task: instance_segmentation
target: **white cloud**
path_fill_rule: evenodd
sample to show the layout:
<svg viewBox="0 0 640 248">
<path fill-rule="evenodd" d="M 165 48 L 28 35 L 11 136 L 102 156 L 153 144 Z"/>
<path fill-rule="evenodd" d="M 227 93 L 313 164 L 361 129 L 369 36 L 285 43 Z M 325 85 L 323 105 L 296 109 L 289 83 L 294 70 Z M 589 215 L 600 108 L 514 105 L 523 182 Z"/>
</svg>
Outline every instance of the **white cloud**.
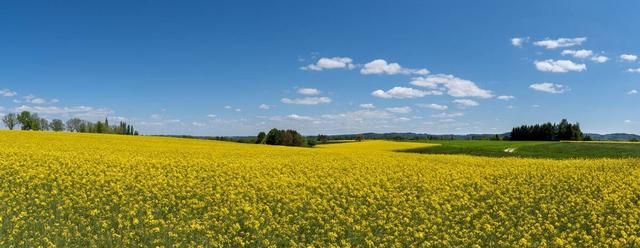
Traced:
<svg viewBox="0 0 640 248">
<path fill-rule="evenodd" d="M 584 59 L 593 55 L 593 53 L 591 50 L 587 50 L 584 49 L 580 50 L 565 50 L 560 53 L 564 56 L 566 55 L 570 55 L 574 57 L 575 58 Z"/>
<path fill-rule="evenodd" d="M 368 109 L 372 109 L 376 108 L 374 104 L 368 103 L 366 104 L 360 104 L 359 106 L 362 108 Z"/>
<path fill-rule="evenodd" d="M 405 87 L 394 87 L 391 89 L 386 91 L 382 90 L 377 90 L 371 93 L 376 97 L 389 99 L 392 98 L 405 99 L 412 98 L 416 98 L 423 97 L 427 95 L 439 95 L 443 94 L 439 91 L 426 91 Z"/>
<path fill-rule="evenodd" d="M 315 64 L 310 64 L 300 68 L 303 70 L 308 70 L 319 71 L 333 69 L 351 69 L 355 68 L 355 66 L 352 59 L 348 57 L 337 57 L 329 58 L 323 57 L 318 60 Z"/>
<path fill-rule="evenodd" d="M 624 123 L 628 123 L 626 124 L 631 123 L 633 122 L 630 120 L 625 120 Z"/>
<path fill-rule="evenodd" d="M 232 106 L 228 105 L 224 106 L 225 109 L 232 109 Z"/>
<path fill-rule="evenodd" d="M 542 106 L 540 105 L 535 104 L 530 106 L 533 108 L 538 108 Z"/>
<path fill-rule="evenodd" d="M 468 99 L 457 99 L 452 102 L 458 104 L 459 107 L 462 108 L 467 108 L 472 107 L 479 106 L 479 103 L 475 101 Z"/>
<path fill-rule="evenodd" d="M 364 65 L 364 67 L 360 70 L 361 74 L 367 75 L 372 74 L 385 74 L 389 75 L 400 74 L 412 74 L 425 75 L 430 72 L 426 69 L 416 69 L 404 68 L 397 63 L 389 63 L 385 60 L 381 59 L 376 59 Z"/>
<path fill-rule="evenodd" d="M 447 110 L 449 106 L 437 104 L 431 103 L 433 104 L 418 104 L 416 105 L 422 108 L 426 108 L 436 110 Z"/>
<path fill-rule="evenodd" d="M 608 61 L 609 59 L 608 57 L 600 55 L 598 55 L 593 57 L 592 56 L 591 60 L 597 63 L 604 63 Z"/>
<path fill-rule="evenodd" d="M 40 98 L 35 98 L 31 100 L 30 103 L 37 104 L 44 104 L 48 102 L 44 99 Z"/>
<path fill-rule="evenodd" d="M 210 118 L 215 118 L 218 116 L 214 114 L 208 114 L 207 117 Z"/>
<path fill-rule="evenodd" d="M 637 55 L 629 54 L 622 54 L 621 56 L 620 54 L 620 59 L 623 59 L 621 60 L 632 62 L 637 60 L 638 58 L 638 56 Z"/>
<path fill-rule="evenodd" d="M 516 37 L 511 39 L 511 44 L 515 47 L 522 47 L 523 44 L 529 41 L 529 37 L 524 38 L 520 37 Z"/>
<path fill-rule="evenodd" d="M 106 108 L 97 108 L 86 106 L 61 107 L 53 106 L 34 106 L 22 105 L 22 106 L 15 108 L 15 112 L 27 111 L 40 114 L 51 115 L 70 115 L 78 117 L 84 117 L 92 119 L 103 119 L 108 116 L 115 112 L 111 110 Z"/>
<path fill-rule="evenodd" d="M 296 114 L 292 114 L 287 116 L 288 119 L 299 121 L 309 121 L 313 120 L 313 118 L 306 116 L 301 116 Z"/>
<path fill-rule="evenodd" d="M 259 109 L 268 110 L 272 107 L 266 104 L 262 104 L 258 106 Z"/>
<path fill-rule="evenodd" d="M 411 84 L 414 85 L 433 89 L 437 89 L 440 84 L 446 88 L 447 88 L 447 92 L 450 96 L 457 97 L 467 97 L 490 98 L 494 96 L 491 91 L 482 89 L 478 87 L 475 83 L 469 80 L 458 78 L 452 75 L 438 74 L 425 77 L 417 77 L 412 79 Z"/>
<path fill-rule="evenodd" d="M 579 72 L 587 69 L 585 64 L 577 64 L 569 60 L 554 60 L 548 59 L 550 60 L 539 61 L 535 61 L 534 63 L 536 67 L 539 71 L 548 72 L 561 73 L 565 73 L 571 71 L 577 71 Z"/>
<path fill-rule="evenodd" d="M 464 116 L 464 113 L 460 112 L 450 113 L 443 112 L 443 113 L 431 115 L 431 117 L 436 118 L 453 118 L 460 117 Z"/>
<path fill-rule="evenodd" d="M 402 107 L 392 107 L 386 108 L 386 110 L 392 113 L 402 114 L 406 114 L 412 112 L 412 109 L 410 107 L 406 106 Z"/>
<path fill-rule="evenodd" d="M 29 103 L 39 105 L 48 104 L 57 103 L 60 101 L 57 99 L 47 100 L 43 98 L 37 97 L 33 95 L 28 95 L 23 97 L 23 101 L 27 103 Z M 18 100 L 17 102 L 19 102 Z"/>
<path fill-rule="evenodd" d="M 201 127 L 203 127 L 207 125 L 204 123 L 196 122 L 192 122 L 193 127 L 194 126 Z"/>
<path fill-rule="evenodd" d="M 634 73 L 640 73 L 640 68 L 634 68 L 636 69 L 631 68 L 626 71 Z"/>
<path fill-rule="evenodd" d="M 638 94 L 638 91 L 634 89 L 635 90 L 632 90 L 626 93 L 629 95 L 633 95 Z"/>
<path fill-rule="evenodd" d="M 579 37 L 577 38 L 561 38 L 553 40 L 548 38 L 544 40 L 534 42 L 534 45 L 544 47 L 547 49 L 554 49 L 564 47 L 569 47 L 573 46 L 580 45 L 585 41 L 588 39 L 585 37 Z"/>
<path fill-rule="evenodd" d="M 529 87 L 534 90 L 548 93 L 557 94 L 563 93 L 571 89 L 563 85 L 545 82 L 543 83 L 539 83 L 530 85 Z"/>
<path fill-rule="evenodd" d="M 514 96 L 506 95 L 500 95 L 502 96 L 498 96 L 497 99 L 507 101 L 514 99 L 516 98 Z"/>
<path fill-rule="evenodd" d="M 301 88 L 296 92 L 299 94 L 312 96 L 315 95 L 319 95 L 321 93 L 320 90 L 313 88 Z"/>
<path fill-rule="evenodd" d="M 4 89 L 0 90 L 0 95 L 4 96 L 5 97 L 11 97 L 17 95 L 17 92 L 13 91 L 9 89 Z"/>
<path fill-rule="evenodd" d="M 310 105 L 314 105 L 331 103 L 333 101 L 328 97 L 305 97 L 303 98 L 297 98 L 293 99 L 287 98 L 282 98 L 281 101 L 282 103 L 289 104 Z"/>
</svg>

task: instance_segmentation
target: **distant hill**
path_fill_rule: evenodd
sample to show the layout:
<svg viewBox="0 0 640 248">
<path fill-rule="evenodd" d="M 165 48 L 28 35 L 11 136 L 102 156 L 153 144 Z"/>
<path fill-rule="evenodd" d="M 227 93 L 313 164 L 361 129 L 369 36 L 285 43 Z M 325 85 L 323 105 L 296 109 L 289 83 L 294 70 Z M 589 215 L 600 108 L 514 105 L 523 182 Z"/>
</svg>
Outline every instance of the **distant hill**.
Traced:
<svg viewBox="0 0 640 248">
<path fill-rule="evenodd" d="M 463 135 L 451 134 L 437 134 L 415 133 L 410 132 L 400 133 L 393 132 L 391 133 L 362 133 L 365 139 L 403 140 L 486 140 L 495 139 L 496 135 L 502 138 L 510 135 L 510 133 L 494 134 L 467 134 Z M 178 135 L 159 135 L 157 136 L 175 137 L 216 140 L 231 141 L 246 143 L 254 143 L 256 136 L 200 136 Z M 626 141 L 634 139 L 640 140 L 640 135 L 623 133 L 603 134 L 587 133 L 593 140 L 606 141 Z M 330 140 L 354 140 L 359 134 L 341 134 L 339 135 L 328 135 Z M 318 136 L 305 136 L 308 138 L 314 138 Z"/>
<path fill-rule="evenodd" d="M 495 139 L 496 134 L 467 134 L 463 135 L 449 134 L 441 134 L 435 135 L 437 134 L 415 133 L 408 132 L 406 133 L 363 133 L 362 135 L 367 139 L 375 139 L 398 140 L 426 140 L 430 139 L 439 140 L 480 140 Z M 347 140 L 354 139 L 358 134 L 344 134 L 342 135 L 329 135 L 330 139 L 335 140 Z M 505 134 L 498 134 L 499 137 L 503 137 Z"/>
<path fill-rule="evenodd" d="M 436 134 L 414 133 L 409 132 L 405 133 L 363 133 L 365 139 L 376 139 L 399 140 L 423 140 L 427 139 L 442 140 L 482 140 L 495 139 L 496 134 L 468 134 L 463 135 L 447 134 L 442 134 L 434 135 Z M 640 140 L 640 135 L 623 133 L 603 134 L 587 133 L 593 140 L 606 141 L 626 141 L 634 139 Z M 345 134 L 341 135 L 329 135 L 330 139 L 337 140 L 342 139 L 347 140 L 354 139 L 359 134 Z M 511 135 L 508 132 L 507 133 L 497 134 L 501 138 Z"/>
<path fill-rule="evenodd" d="M 602 135 L 603 134 L 597 134 L 589 133 L 585 135 L 587 135 L 591 136 L 593 140 L 613 141 L 626 141 L 634 139 L 639 140 L 640 140 L 640 135 L 633 134 L 621 133 L 606 134 Z"/>
</svg>

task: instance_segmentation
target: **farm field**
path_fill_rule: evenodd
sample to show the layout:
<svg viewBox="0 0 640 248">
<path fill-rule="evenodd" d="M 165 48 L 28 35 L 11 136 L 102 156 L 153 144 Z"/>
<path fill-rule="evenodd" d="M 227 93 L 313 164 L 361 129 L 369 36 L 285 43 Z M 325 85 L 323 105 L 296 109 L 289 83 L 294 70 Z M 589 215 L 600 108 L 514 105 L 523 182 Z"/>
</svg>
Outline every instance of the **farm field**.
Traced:
<svg viewBox="0 0 640 248">
<path fill-rule="evenodd" d="M 105 246 L 128 247 L 248 247 L 441 247 L 502 246 L 549 247 L 640 246 L 640 158 L 551 159 L 403 153 L 394 151 L 421 148 L 434 144 L 379 141 L 371 141 L 324 145 L 313 148 L 297 148 L 172 138 L 41 132 L 20 132 L 0 131 L 0 247 L 84 247 Z"/>
<path fill-rule="evenodd" d="M 444 141 L 431 140 L 422 142 L 437 145 L 433 146 L 405 150 L 408 152 L 431 154 L 464 154 L 480 156 L 497 157 L 519 157 L 542 158 L 564 159 L 577 158 L 636 158 L 640 157 L 640 143 L 634 142 L 562 142 L 536 141 L 484 141 L 462 140 Z"/>
</svg>

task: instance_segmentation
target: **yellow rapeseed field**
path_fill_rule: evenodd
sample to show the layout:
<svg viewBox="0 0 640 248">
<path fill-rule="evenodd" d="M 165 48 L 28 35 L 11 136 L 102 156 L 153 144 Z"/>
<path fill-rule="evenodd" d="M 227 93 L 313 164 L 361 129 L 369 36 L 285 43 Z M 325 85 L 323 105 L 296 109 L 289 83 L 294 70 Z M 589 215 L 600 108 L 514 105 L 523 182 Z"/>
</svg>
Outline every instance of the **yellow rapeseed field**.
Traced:
<svg viewBox="0 0 640 248">
<path fill-rule="evenodd" d="M 445 246 L 468 247 L 551 247 L 640 246 L 640 161 L 636 159 L 558 160 L 508 158 L 488 158 L 459 155 L 433 155 L 398 153 L 392 150 L 421 147 L 425 144 L 374 141 L 328 145 L 309 149 L 170 138 L 58 133 L 1 131 L 0 136 L 0 247 L 221 247 L 440 247 Z"/>
</svg>

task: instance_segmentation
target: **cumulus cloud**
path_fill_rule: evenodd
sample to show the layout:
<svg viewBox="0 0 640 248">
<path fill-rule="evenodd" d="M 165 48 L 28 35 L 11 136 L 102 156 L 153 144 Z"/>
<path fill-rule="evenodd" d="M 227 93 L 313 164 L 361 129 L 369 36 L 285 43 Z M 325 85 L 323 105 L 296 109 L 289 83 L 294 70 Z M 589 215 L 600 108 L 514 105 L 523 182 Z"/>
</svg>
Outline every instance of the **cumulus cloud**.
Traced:
<svg viewBox="0 0 640 248">
<path fill-rule="evenodd" d="M 397 63 L 389 63 L 385 60 L 381 59 L 377 59 L 365 64 L 364 67 L 360 70 L 361 74 L 367 75 L 372 74 L 385 74 L 389 75 L 402 74 L 410 74 L 425 75 L 430 73 L 427 69 L 416 69 L 404 68 Z"/>
<path fill-rule="evenodd" d="M 272 107 L 266 104 L 262 104 L 258 106 L 259 109 L 268 110 Z"/>
<path fill-rule="evenodd" d="M 452 102 L 455 103 L 461 108 L 466 108 L 479 106 L 479 103 L 473 100 L 467 99 L 457 99 Z"/>
<path fill-rule="evenodd" d="M 638 56 L 637 55 L 629 54 L 622 54 L 621 56 L 620 54 L 620 59 L 626 61 L 633 62 L 637 60 L 638 58 Z"/>
<path fill-rule="evenodd" d="M 560 73 L 564 73 L 572 71 L 577 71 L 579 72 L 587 69 L 585 64 L 577 64 L 569 60 L 553 60 L 549 59 L 542 61 L 535 61 L 534 63 L 536 67 L 539 71 L 548 72 Z"/>
<path fill-rule="evenodd" d="M 295 114 L 291 114 L 286 117 L 289 119 L 299 121 L 309 121 L 313 120 L 313 118 L 308 116 L 303 116 Z"/>
<path fill-rule="evenodd" d="M 464 116 L 464 113 L 461 112 L 449 113 L 444 112 L 442 113 L 431 115 L 431 117 L 436 118 L 445 118 L 447 119 L 460 117 Z"/>
<path fill-rule="evenodd" d="M 9 89 L 4 89 L 0 90 L 0 95 L 4 96 L 5 97 L 11 97 L 17 95 L 17 92 L 13 91 Z"/>
<path fill-rule="evenodd" d="M 542 47 L 544 47 L 547 49 L 553 49 L 565 47 L 569 47 L 573 46 L 580 45 L 588 39 L 585 37 L 578 37 L 576 38 L 569 38 L 549 39 L 549 38 L 539 41 L 534 42 L 534 45 Z"/>
<path fill-rule="evenodd" d="M 58 99 L 54 99 L 48 100 L 43 98 L 37 97 L 33 95 L 27 95 L 22 98 L 25 103 L 29 103 L 38 105 L 49 104 L 58 103 L 59 101 Z"/>
<path fill-rule="evenodd" d="M 306 97 L 302 98 L 297 98 L 293 99 L 287 98 L 283 98 L 282 97 L 281 102 L 287 104 L 310 105 L 314 105 L 331 103 L 332 102 L 331 98 L 327 97 Z"/>
<path fill-rule="evenodd" d="M 635 90 L 632 90 L 626 93 L 629 95 L 633 95 L 638 94 L 638 91 L 634 89 Z"/>
<path fill-rule="evenodd" d="M 372 109 L 376 108 L 374 104 L 368 103 L 364 104 L 362 104 L 358 105 L 362 108 L 367 109 Z"/>
<path fill-rule="evenodd" d="M 436 110 L 447 110 L 449 106 L 437 104 L 431 103 L 433 104 L 418 104 L 416 105 L 422 108 L 426 108 Z"/>
<path fill-rule="evenodd" d="M 529 37 L 524 37 L 526 38 L 520 37 L 514 37 L 516 38 L 512 38 L 511 41 L 512 46 L 517 47 L 522 47 L 523 44 L 529 41 Z"/>
<path fill-rule="evenodd" d="M 561 52 L 561 55 L 566 56 L 564 55 L 569 55 L 574 57 L 575 58 L 584 59 L 589 57 L 593 55 L 593 53 L 591 50 L 587 50 L 583 49 L 581 50 L 565 50 Z"/>
<path fill-rule="evenodd" d="M 549 93 L 556 94 L 560 94 L 570 90 L 569 88 L 563 85 L 545 82 L 543 83 L 538 83 L 530 85 L 529 87 L 534 90 Z"/>
<path fill-rule="evenodd" d="M 498 96 L 497 99 L 507 101 L 514 99 L 516 98 L 514 96 L 506 95 L 500 95 L 502 96 Z"/>
<path fill-rule="evenodd" d="M 303 70 L 307 70 L 320 71 L 334 69 L 351 69 L 355 68 L 355 66 L 352 59 L 348 57 L 335 57 L 329 58 L 323 57 L 318 60 L 315 64 L 310 64 L 300 68 Z"/>
<path fill-rule="evenodd" d="M 433 90 L 429 91 L 420 90 L 407 87 L 394 87 L 386 91 L 382 90 L 377 90 L 371 93 L 376 97 L 389 99 L 392 98 L 402 99 L 415 98 L 423 97 L 427 95 L 442 95 L 442 92 Z"/>
<path fill-rule="evenodd" d="M 640 73 L 640 68 L 634 68 L 636 69 L 631 68 L 626 71 L 634 73 Z"/>
<path fill-rule="evenodd" d="M 591 60 L 597 63 L 604 63 L 608 61 L 609 59 L 608 57 L 600 55 L 598 55 L 593 57 L 592 56 Z"/>
<path fill-rule="evenodd" d="M 297 90 L 298 95 L 299 94 L 312 96 L 315 95 L 319 95 L 321 93 L 320 90 L 313 88 L 301 88 Z"/>
<path fill-rule="evenodd" d="M 218 116 L 214 114 L 208 114 L 207 117 L 210 118 L 215 118 Z"/>
<path fill-rule="evenodd" d="M 406 106 L 402 107 L 392 107 L 386 108 L 386 110 L 392 113 L 403 114 L 407 114 L 413 111 L 412 110 L 410 107 Z"/>
<path fill-rule="evenodd" d="M 440 85 L 445 87 L 447 90 L 447 94 L 454 97 L 467 97 L 490 98 L 494 96 L 491 91 L 482 89 L 473 82 L 469 80 L 458 78 L 452 75 L 438 74 L 425 77 L 417 77 L 412 79 L 411 84 L 417 86 L 429 88 L 433 89 L 437 89 Z"/>
<path fill-rule="evenodd" d="M 40 114 L 51 115 L 69 115 L 77 117 L 82 117 L 90 119 L 102 119 L 114 113 L 114 111 L 106 108 L 97 108 L 86 106 L 59 107 L 55 106 L 33 106 L 24 105 L 15 108 L 14 111 L 17 112 L 27 111 Z"/>
</svg>

